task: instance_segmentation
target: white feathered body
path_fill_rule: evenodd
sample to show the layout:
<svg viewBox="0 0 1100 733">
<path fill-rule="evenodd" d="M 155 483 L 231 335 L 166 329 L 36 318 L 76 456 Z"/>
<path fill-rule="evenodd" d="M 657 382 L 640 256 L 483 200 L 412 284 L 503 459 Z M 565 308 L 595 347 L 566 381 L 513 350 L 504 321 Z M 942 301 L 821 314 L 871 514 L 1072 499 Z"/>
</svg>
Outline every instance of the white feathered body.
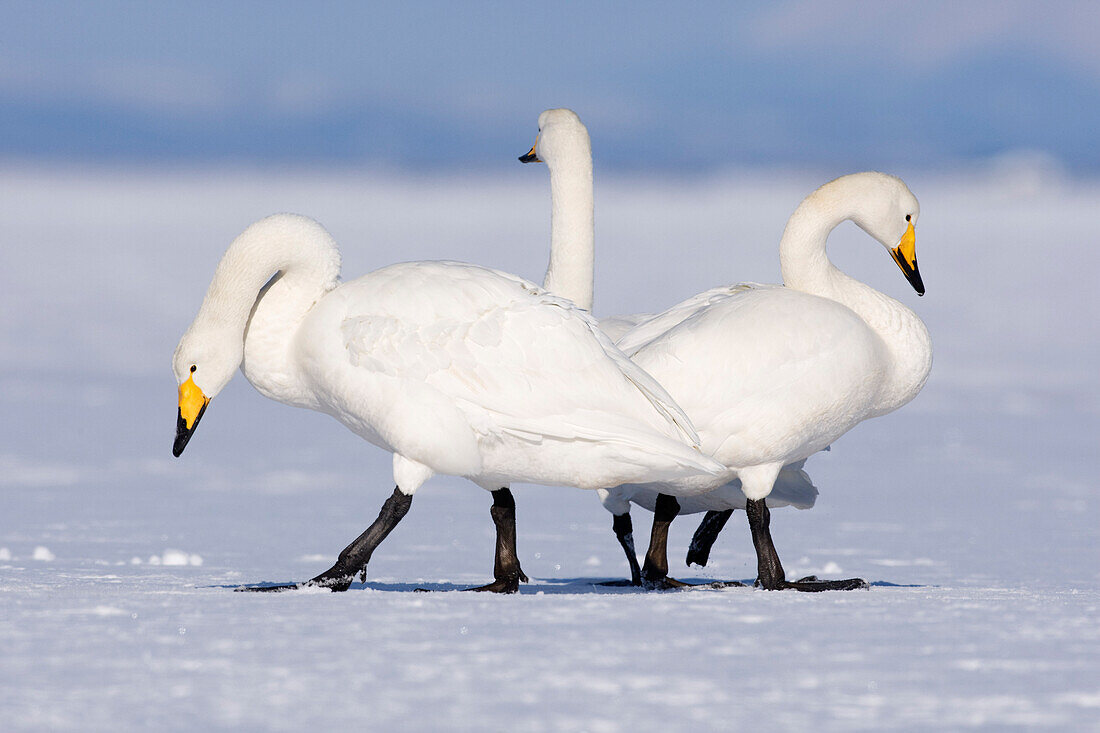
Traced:
<svg viewBox="0 0 1100 733">
<path fill-rule="evenodd" d="M 781 287 L 756 286 L 728 293 L 637 349 L 625 348 L 634 360 L 661 382 L 699 426 L 702 449 L 726 465 L 734 467 L 803 459 L 822 449 L 861 420 L 875 401 L 887 375 L 884 344 L 853 312 L 836 302 Z"/>
<path fill-rule="evenodd" d="M 697 426 L 703 451 L 727 466 L 744 485 L 727 484 L 717 489 L 706 503 L 725 503 L 729 509 L 743 507 L 745 494 L 754 499 L 767 495 L 771 481 L 785 465 L 802 460 L 825 448 L 864 419 L 888 413 L 911 400 L 925 383 L 931 363 L 931 346 L 924 324 L 904 306 L 876 292 L 874 297 L 893 312 L 894 329 L 873 328 L 867 323 L 873 313 L 860 314 L 835 300 L 781 286 L 745 284 L 705 292 L 640 325 L 619 340 L 619 346 L 668 390 Z"/>
<path fill-rule="evenodd" d="M 256 303 L 246 335 L 243 373 L 259 391 L 276 400 L 329 413 L 366 440 L 397 454 L 395 469 L 435 472 L 464 476 L 489 489 L 517 481 L 596 489 L 639 480 L 662 480 L 677 488 L 688 475 L 713 474 L 722 468 L 691 446 L 697 438 L 689 420 L 654 380 L 619 352 L 584 311 L 524 280 L 489 269 L 460 263 L 418 262 L 390 266 L 332 288 L 305 289 L 284 277 L 271 284 Z"/>
</svg>

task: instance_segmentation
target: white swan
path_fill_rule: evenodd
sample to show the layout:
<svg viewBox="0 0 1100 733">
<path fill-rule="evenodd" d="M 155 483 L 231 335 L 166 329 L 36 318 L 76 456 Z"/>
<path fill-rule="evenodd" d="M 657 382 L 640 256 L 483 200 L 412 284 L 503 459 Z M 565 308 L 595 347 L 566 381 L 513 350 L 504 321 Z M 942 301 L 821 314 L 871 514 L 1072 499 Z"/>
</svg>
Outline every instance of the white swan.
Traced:
<svg viewBox="0 0 1100 733">
<path fill-rule="evenodd" d="M 866 587 L 863 580 L 819 581 L 815 578 L 788 583 L 770 535 L 766 501 L 782 467 L 820 451 L 863 420 L 886 414 L 909 402 L 922 389 L 931 368 L 932 346 L 926 327 L 911 309 L 839 271 L 826 256 L 826 238 L 839 223 L 850 219 L 886 247 L 918 294 L 925 293 L 915 258 L 915 225 L 920 215 L 918 201 L 899 178 L 868 171 L 838 178 L 809 195 L 790 217 L 779 246 L 784 286 L 744 284 L 704 292 L 637 326 L 619 341 L 619 346 L 667 389 L 693 420 L 701 436 L 703 451 L 725 464 L 740 481 L 758 557 L 758 584 L 768 589 L 828 590 Z M 662 534 L 676 515 L 676 499 L 662 495 L 656 499 L 655 528 L 643 576 L 657 584 L 668 574 Z M 744 500 L 723 485 L 704 498 L 738 505 Z M 610 489 L 607 500 L 626 506 L 634 487 Z M 655 481 L 640 489 L 650 492 L 661 490 Z"/>
<path fill-rule="evenodd" d="M 586 310 L 592 310 L 594 283 L 594 207 L 592 155 L 589 133 L 577 114 L 569 108 L 544 110 L 539 116 L 536 140 L 529 152 L 519 158 L 523 163 L 544 162 L 549 170 L 551 185 L 551 238 L 550 259 L 543 288 L 569 299 Z M 733 508 L 744 509 L 747 501 L 740 491 L 740 480 L 734 479 L 724 498 L 709 495 L 686 498 L 679 502 L 681 514 L 708 512 L 696 533 L 687 556 L 688 563 L 706 564 L 710 548 Z M 614 515 L 613 528 L 630 564 L 633 585 L 641 585 L 641 575 L 634 547 L 629 509 L 631 501 L 651 511 L 655 508 L 657 492 L 640 487 L 619 490 L 613 497 L 605 489 L 599 492 L 605 507 Z M 802 468 L 804 460 L 783 469 L 767 502 L 769 507 L 794 506 L 804 509 L 814 506 L 818 491 Z M 599 320 L 600 329 L 614 340 L 621 338 L 642 322 L 652 319 L 654 314 L 634 314 L 607 317 Z M 667 320 L 674 312 L 661 314 Z"/>
<path fill-rule="evenodd" d="M 309 584 L 343 591 L 364 568 L 373 551 L 409 509 L 413 493 L 435 472 L 464 476 L 494 493 L 492 515 L 498 530 L 495 582 L 483 589 L 513 593 L 524 578 L 515 554 L 515 512 L 508 482 L 521 481 L 595 489 L 656 478 L 697 492 L 695 474 L 720 472 L 723 468 L 691 446 L 698 439 L 688 419 L 656 382 L 621 354 L 584 311 L 520 278 L 473 265 L 443 262 L 416 262 L 389 266 L 348 283 L 338 284 L 340 257 L 333 239 L 318 223 L 297 215 L 277 215 L 256 222 L 235 239 L 222 258 L 198 314 L 176 347 L 173 365 L 180 391 L 175 456 L 182 452 L 210 403 L 239 368 L 259 393 L 283 403 L 329 413 L 365 440 L 393 452 L 394 491 L 373 525 L 341 553 L 336 564 Z"/>
</svg>

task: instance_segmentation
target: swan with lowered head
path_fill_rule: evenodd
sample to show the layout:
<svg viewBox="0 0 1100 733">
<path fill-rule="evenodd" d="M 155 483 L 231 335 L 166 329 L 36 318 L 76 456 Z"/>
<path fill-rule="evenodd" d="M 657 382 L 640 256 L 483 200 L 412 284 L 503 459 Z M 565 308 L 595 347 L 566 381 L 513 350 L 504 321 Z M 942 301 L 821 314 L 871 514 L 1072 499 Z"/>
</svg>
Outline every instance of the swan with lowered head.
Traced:
<svg viewBox="0 0 1100 733">
<path fill-rule="evenodd" d="M 546 109 L 538 118 L 538 135 L 530 151 L 518 159 L 523 163 L 541 162 L 546 164 L 550 174 L 551 202 L 551 238 L 550 259 L 543 288 L 569 299 L 586 310 L 592 310 L 594 283 L 594 208 L 592 155 L 589 132 L 576 113 L 569 109 Z M 734 508 L 745 509 L 747 500 L 739 492 L 740 482 L 735 478 L 723 498 L 709 495 L 680 499 L 680 514 L 707 511 L 689 550 L 688 560 L 705 566 L 711 545 Z M 782 469 L 767 503 L 772 508 L 791 505 L 809 509 L 816 500 L 817 490 L 803 469 L 803 460 Z M 641 585 L 641 572 L 634 547 L 629 503 L 610 499 L 607 491 L 600 490 L 604 505 L 614 514 L 613 528 L 630 564 L 633 585 Z M 641 322 L 652 318 L 654 314 L 632 314 L 599 319 L 600 328 L 613 339 L 619 339 Z M 629 499 L 652 512 L 655 507 L 657 492 L 638 489 L 629 494 Z"/>
<path fill-rule="evenodd" d="M 918 295 L 925 292 L 915 256 L 915 226 L 921 210 L 915 197 L 900 179 L 874 171 L 843 176 L 822 186 L 804 200 L 789 219 L 779 246 L 784 286 L 745 284 L 706 291 L 635 327 L 618 341 L 620 348 L 661 383 L 692 418 L 701 436 L 703 451 L 728 467 L 729 473 L 721 479 L 699 478 L 717 488 L 702 498 L 719 502 L 731 494 L 723 482 L 739 477 L 758 560 L 758 584 L 767 589 L 826 590 L 867 587 L 861 579 L 822 581 L 812 578 L 788 582 L 770 535 L 770 515 L 766 502 L 783 467 L 822 450 L 861 421 L 890 413 L 913 399 L 926 382 L 932 364 L 932 344 L 926 327 L 916 314 L 901 303 L 844 274 L 828 260 L 825 243 L 831 230 L 850 219 L 886 248 Z M 638 492 L 657 492 L 654 532 L 642 576 L 658 586 L 668 576 L 663 537 L 677 512 L 677 500 L 652 482 L 641 486 L 622 486 L 608 490 L 605 503 L 627 509 Z"/>
<path fill-rule="evenodd" d="M 521 481 L 595 489 L 658 478 L 666 485 L 699 492 L 696 473 L 717 474 L 723 467 L 693 448 L 698 438 L 689 420 L 653 379 L 622 355 L 583 310 L 519 278 L 478 266 L 448 262 L 417 262 L 392 265 L 347 283 L 339 283 L 340 255 L 332 238 L 315 220 L 283 213 L 256 222 L 234 240 L 220 262 L 196 318 L 180 340 L 172 362 L 180 393 L 174 454 L 180 456 L 211 402 L 239 368 L 260 393 L 279 402 L 329 413 L 363 439 L 392 452 L 395 489 L 373 524 L 341 553 L 334 566 L 304 584 L 345 591 L 356 574 L 363 573 L 373 551 L 404 516 L 417 489 L 436 472 L 466 477 L 493 493 L 492 517 L 498 529 L 494 582 L 480 589 L 514 593 L 524 576 L 515 553 L 515 505 L 507 483 Z M 252 587 L 261 590 L 302 587 L 293 585 Z"/>
</svg>

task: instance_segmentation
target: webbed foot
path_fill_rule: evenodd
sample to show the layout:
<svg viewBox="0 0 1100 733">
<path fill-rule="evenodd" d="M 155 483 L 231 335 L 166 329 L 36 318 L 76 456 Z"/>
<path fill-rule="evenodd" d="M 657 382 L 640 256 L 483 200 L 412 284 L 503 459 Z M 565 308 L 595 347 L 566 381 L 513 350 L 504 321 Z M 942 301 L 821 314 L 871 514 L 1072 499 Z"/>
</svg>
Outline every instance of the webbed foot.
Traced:
<svg viewBox="0 0 1100 733">
<path fill-rule="evenodd" d="M 667 576 L 651 576 L 647 577 L 643 574 L 642 587 L 647 590 L 656 590 L 660 591 L 669 590 L 718 589 L 733 587 L 744 587 L 744 584 L 738 581 L 714 581 L 702 583 L 689 583 Z"/>
<path fill-rule="evenodd" d="M 344 592 L 349 588 L 355 576 L 329 570 L 308 581 L 299 583 L 242 586 L 234 589 L 238 592 L 282 592 L 316 587 L 325 588 L 333 592 Z"/>
<path fill-rule="evenodd" d="M 794 590 L 802 592 L 814 592 L 860 590 L 868 590 L 871 586 L 866 580 L 859 578 L 836 580 L 821 580 L 814 576 L 808 576 L 795 581 L 781 580 L 769 587 L 758 580 L 755 585 L 770 590 Z"/>
<path fill-rule="evenodd" d="M 520 569 L 518 574 L 504 577 L 498 577 L 491 583 L 482 586 L 464 589 L 465 591 L 484 592 L 489 592 L 505 594 L 513 594 L 518 592 L 520 582 L 526 583 L 530 580 Z"/>
</svg>

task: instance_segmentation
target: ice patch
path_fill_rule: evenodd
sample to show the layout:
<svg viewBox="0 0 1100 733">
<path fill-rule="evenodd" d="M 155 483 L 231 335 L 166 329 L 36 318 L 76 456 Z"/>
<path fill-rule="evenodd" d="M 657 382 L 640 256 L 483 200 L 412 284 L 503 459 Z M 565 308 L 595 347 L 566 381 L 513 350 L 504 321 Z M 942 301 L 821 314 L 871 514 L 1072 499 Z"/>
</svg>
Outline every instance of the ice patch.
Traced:
<svg viewBox="0 0 1100 733">
<path fill-rule="evenodd" d="M 49 562 L 54 560 L 56 556 L 46 546 L 35 546 L 32 557 L 35 560 Z"/>
<path fill-rule="evenodd" d="M 307 562 L 311 563 L 318 562 L 323 562 L 330 558 L 330 556 L 315 553 L 313 554 L 307 554 L 303 555 L 298 558 L 299 562 Z"/>
<path fill-rule="evenodd" d="M 190 554 L 180 550 L 172 549 L 166 549 L 160 556 L 154 555 L 149 558 L 148 562 L 150 565 L 177 566 L 202 566 L 203 560 L 198 554 Z M 140 564 L 140 559 L 134 558 L 139 560 L 137 564 Z"/>
<path fill-rule="evenodd" d="M 594 555 L 589 557 L 584 561 L 584 565 L 591 567 L 597 567 L 601 565 L 601 561 L 599 557 Z"/>
<path fill-rule="evenodd" d="M 0 561 L 11 561 L 12 557 L 10 550 L 6 547 L 0 547 Z"/>
</svg>

